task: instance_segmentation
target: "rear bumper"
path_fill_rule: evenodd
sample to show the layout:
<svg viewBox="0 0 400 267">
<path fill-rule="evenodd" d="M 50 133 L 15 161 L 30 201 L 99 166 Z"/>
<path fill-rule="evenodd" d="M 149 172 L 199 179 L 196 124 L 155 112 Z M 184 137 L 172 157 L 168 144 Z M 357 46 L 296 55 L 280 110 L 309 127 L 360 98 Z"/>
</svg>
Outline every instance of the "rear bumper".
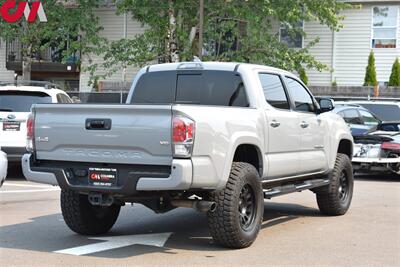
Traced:
<svg viewBox="0 0 400 267">
<path fill-rule="evenodd" d="M 398 172 L 398 171 L 400 164 L 400 158 L 360 158 L 356 157 L 352 159 L 353 170 L 361 172 L 387 172 L 389 171 Z"/>
<path fill-rule="evenodd" d="M 400 158 L 365 158 L 353 157 L 352 162 L 355 163 L 363 163 L 380 164 L 385 164 L 398 163 L 400 162 Z"/>
<path fill-rule="evenodd" d="M 190 189 L 192 182 L 193 167 L 190 159 L 174 159 L 171 166 L 152 166 L 114 165 L 108 166 L 118 169 L 118 181 L 116 186 L 110 187 L 101 187 L 89 185 L 86 170 L 90 167 L 102 166 L 94 163 L 68 162 L 42 162 L 39 164 L 33 162 L 31 154 L 24 154 L 22 161 L 22 167 L 25 177 L 30 181 L 47 184 L 58 185 L 63 188 L 84 192 L 98 192 L 116 194 L 120 194 L 126 196 L 133 195 L 140 191 L 148 191 L 183 190 Z"/>
<path fill-rule="evenodd" d="M 16 162 L 20 163 L 23 155 L 26 153 L 27 153 L 26 148 L 27 147 L 6 147 L 2 146 L 1 149 L 7 154 L 8 162 Z"/>
</svg>

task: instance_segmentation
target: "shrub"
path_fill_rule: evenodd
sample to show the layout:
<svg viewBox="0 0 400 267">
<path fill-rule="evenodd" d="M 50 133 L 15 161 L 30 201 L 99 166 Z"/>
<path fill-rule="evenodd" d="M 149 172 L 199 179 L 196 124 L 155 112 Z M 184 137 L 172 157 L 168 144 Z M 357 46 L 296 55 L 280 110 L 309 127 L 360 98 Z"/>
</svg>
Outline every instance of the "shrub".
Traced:
<svg viewBox="0 0 400 267">
<path fill-rule="evenodd" d="M 388 85 L 391 86 L 400 86 L 400 63 L 398 58 L 396 58 L 395 62 L 393 64 L 391 73 Z"/>
<path fill-rule="evenodd" d="M 303 82 L 306 86 L 308 83 L 308 78 L 306 72 L 304 68 L 300 68 L 299 73 L 300 78 Z"/>
<path fill-rule="evenodd" d="M 368 65 L 366 68 L 366 72 L 364 80 L 364 86 L 375 86 L 378 84 L 377 79 L 375 64 L 375 60 L 373 51 L 371 51 L 369 55 L 368 61 Z"/>
</svg>

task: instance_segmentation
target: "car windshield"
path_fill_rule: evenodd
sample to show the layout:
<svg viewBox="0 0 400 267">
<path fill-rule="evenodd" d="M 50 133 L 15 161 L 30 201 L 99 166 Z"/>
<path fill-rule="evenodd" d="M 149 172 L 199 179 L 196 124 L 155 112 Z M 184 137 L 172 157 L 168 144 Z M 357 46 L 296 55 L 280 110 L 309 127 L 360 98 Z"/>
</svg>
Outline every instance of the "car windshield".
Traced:
<svg viewBox="0 0 400 267">
<path fill-rule="evenodd" d="M 385 121 L 390 121 L 399 120 L 400 118 L 400 108 L 398 105 L 392 104 L 363 104 L 365 103 L 361 104 L 361 105 L 369 110 L 377 116 L 380 120 Z"/>
<path fill-rule="evenodd" d="M 0 111 L 13 112 L 30 112 L 30 107 L 31 109 L 32 104 L 45 103 L 51 103 L 51 96 L 45 93 L 39 92 L 14 91 L 13 91 L 0 91 Z"/>
</svg>

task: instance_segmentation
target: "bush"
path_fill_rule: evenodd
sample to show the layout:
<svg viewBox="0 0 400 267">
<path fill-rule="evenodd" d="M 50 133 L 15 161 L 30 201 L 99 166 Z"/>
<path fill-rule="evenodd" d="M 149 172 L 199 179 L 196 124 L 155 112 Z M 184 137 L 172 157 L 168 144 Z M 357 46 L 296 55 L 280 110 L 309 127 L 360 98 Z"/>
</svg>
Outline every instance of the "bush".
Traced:
<svg viewBox="0 0 400 267">
<path fill-rule="evenodd" d="M 306 86 L 308 83 L 308 78 L 306 72 L 304 68 L 300 68 L 299 73 L 300 78 L 303 82 Z"/>
<path fill-rule="evenodd" d="M 389 81 L 388 86 L 400 86 L 400 63 L 398 58 L 396 58 L 395 62 L 393 64 L 391 73 Z"/>
<path fill-rule="evenodd" d="M 375 64 L 375 60 L 373 51 L 371 51 L 369 55 L 368 61 L 368 65 L 366 68 L 366 72 L 364 80 L 364 86 L 374 86 L 378 85 L 376 71 Z"/>
</svg>

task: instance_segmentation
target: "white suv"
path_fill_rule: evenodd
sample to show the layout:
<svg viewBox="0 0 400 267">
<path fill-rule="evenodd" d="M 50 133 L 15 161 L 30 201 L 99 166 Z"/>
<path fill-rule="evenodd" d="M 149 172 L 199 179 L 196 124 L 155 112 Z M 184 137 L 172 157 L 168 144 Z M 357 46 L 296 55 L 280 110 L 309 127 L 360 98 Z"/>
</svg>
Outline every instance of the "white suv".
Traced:
<svg viewBox="0 0 400 267">
<path fill-rule="evenodd" d="M 41 103 L 73 103 L 69 96 L 55 85 L 47 82 L 27 81 L 19 81 L 16 83 L 8 83 L 4 82 L 0 83 L 0 146 L 7 155 L 9 163 L 19 163 L 23 154 L 26 153 L 26 123 L 32 104 Z"/>
</svg>

